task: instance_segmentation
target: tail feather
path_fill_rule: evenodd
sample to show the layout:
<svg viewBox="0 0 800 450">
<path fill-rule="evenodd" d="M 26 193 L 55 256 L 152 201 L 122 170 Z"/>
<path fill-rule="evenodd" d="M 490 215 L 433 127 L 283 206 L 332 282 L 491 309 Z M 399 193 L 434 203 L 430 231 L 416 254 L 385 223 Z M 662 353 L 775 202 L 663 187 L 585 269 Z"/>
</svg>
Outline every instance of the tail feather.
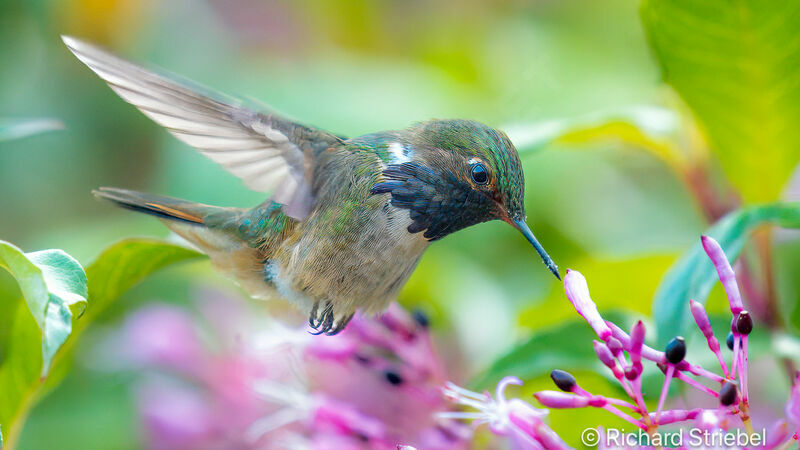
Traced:
<svg viewBox="0 0 800 450">
<path fill-rule="evenodd" d="M 211 206 L 163 196 L 159 196 L 121 189 L 104 187 L 93 191 L 95 196 L 111 201 L 122 207 L 154 216 L 162 220 L 169 229 L 209 256 L 213 264 L 219 271 L 235 280 L 251 295 L 257 298 L 271 297 L 276 295 L 265 282 L 263 262 L 268 258 L 262 251 L 246 242 L 238 232 L 237 219 L 244 210 Z"/>
<path fill-rule="evenodd" d="M 102 187 L 92 192 L 97 197 L 111 201 L 124 208 L 152 215 L 162 219 L 175 220 L 192 224 L 204 224 L 204 220 L 211 209 L 219 209 L 212 206 L 195 203 L 169 197 L 153 195 L 123 189 Z"/>
</svg>

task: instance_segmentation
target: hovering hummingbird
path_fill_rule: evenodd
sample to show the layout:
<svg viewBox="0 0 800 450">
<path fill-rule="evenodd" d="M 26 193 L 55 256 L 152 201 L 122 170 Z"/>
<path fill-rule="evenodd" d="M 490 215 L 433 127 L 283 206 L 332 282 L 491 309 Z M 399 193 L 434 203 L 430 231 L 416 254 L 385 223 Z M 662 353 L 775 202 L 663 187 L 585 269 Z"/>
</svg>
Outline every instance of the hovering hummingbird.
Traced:
<svg viewBox="0 0 800 450">
<path fill-rule="evenodd" d="M 471 120 L 429 120 L 403 130 L 379 132 L 349 139 L 244 106 L 241 102 L 141 67 L 83 41 L 64 36 L 66 46 L 120 96 L 175 136 L 239 177 L 255 191 L 273 192 L 270 198 L 252 209 L 219 207 L 115 188 L 100 188 L 93 193 L 126 208 L 157 216 L 172 230 L 207 254 L 216 268 L 235 279 L 254 298 L 283 297 L 310 311 L 309 322 L 316 334 L 334 335 L 343 330 L 357 309 L 369 314 L 381 313 L 397 295 L 430 243 L 471 225 L 499 218 L 519 230 L 537 251 L 550 271 L 560 280 L 558 269 L 525 223 L 524 176 L 517 151 L 504 133 Z"/>
</svg>

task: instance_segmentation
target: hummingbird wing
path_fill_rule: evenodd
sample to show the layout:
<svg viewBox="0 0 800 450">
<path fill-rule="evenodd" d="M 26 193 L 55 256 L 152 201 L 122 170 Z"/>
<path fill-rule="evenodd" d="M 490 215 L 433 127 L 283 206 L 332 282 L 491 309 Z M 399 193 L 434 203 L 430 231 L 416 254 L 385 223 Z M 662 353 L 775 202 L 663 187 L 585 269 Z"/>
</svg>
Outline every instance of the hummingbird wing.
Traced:
<svg viewBox="0 0 800 450">
<path fill-rule="evenodd" d="M 112 90 L 179 139 L 193 147 L 243 180 L 246 186 L 257 191 L 272 192 L 272 200 L 283 205 L 283 212 L 294 219 L 302 219 L 308 214 L 314 200 L 310 188 L 310 180 L 316 155 L 325 150 L 342 142 L 341 138 L 321 130 L 313 129 L 277 116 L 246 107 L 239 101 L 184 81 L 143 68 L 86 42 L 64 35 L 62 39 L 75 56 L 109 84 Z"/>
</svg>

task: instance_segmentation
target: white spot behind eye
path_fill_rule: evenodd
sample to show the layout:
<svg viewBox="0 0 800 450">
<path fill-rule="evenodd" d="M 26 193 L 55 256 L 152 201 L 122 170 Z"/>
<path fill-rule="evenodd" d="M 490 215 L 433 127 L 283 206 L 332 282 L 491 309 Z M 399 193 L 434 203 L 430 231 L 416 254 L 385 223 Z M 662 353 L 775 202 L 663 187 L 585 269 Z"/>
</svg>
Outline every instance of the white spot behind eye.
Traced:
<svg viewBox="0 0 800 450">
<path fill-rule="evenodd" d="M 404 145 L 398 142 L 393 142 L 389 144 L 388 149 L 395 161 L 395 163 L 404 163 L 410 161 L 409 155 Z"/>
</svg>

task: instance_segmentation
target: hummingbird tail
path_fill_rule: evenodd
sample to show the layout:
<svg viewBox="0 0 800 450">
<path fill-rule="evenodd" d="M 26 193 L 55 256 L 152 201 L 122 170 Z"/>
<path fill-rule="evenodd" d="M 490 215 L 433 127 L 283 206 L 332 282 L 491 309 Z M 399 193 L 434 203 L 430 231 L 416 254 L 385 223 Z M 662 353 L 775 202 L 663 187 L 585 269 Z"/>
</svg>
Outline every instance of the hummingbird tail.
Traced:
<svg viewBox="0 0 800 450">
<path fill-rule="evenodd" d="M 219 209 L 215 207 L 163 196 L 152 195 L 123 189 L 102 187 L 92 192 L 96 197 L 109 200 L 124 208 L 152 215 L 162 219 L 178 221 L 190 224 L 202 225 L 210 209 Z"/>
<path fill-rule="evenodd" d="M 95 196 L 111 201 L 122 207 L 154 216 L 162 220 L 167 227 L 199 250 L 207 254 L 217 269 L 237 282 L 252 296 L 258 298 L 270 297 L 272 293 L 268 291 L 264 282 L 263 265 L 266 256 L 261 250 L 250 245 L 237 233 L 237 220 L 243 209 L 217 207 L 163 196 L 153 195 L 122 189 L 104 187 L 93 191 Z"/>
</svg>

